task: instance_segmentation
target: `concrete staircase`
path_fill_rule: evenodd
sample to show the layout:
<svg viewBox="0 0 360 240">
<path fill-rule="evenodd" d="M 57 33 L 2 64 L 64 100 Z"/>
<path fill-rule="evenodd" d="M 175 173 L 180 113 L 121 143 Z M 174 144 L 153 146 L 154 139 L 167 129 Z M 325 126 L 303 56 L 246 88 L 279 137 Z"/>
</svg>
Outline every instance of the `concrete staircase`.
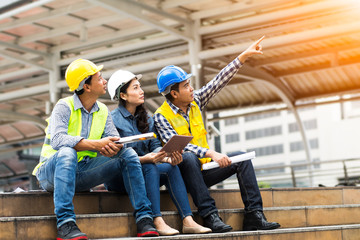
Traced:
<svg viewBox="0 0 360 240">
<path fill-rule="evenodd" d="M 360 239 L 360 188 L 354 187 L 338 187 L 334 188 L 298 188 L 276 189 L 261 189 L 264 205 L 264 211 L 269 221 L 275 221 L 281 224 L 281 228 L 276 230 L 247 232 L 242 231 L 243 213 L 243 204 L 238 190 L 210 190 L 216 202 L 221 216 L 225 222 L 233 227 L 234 231 L 223 234 L 189 235 L 180 235 L 169 237 L 159 237 L 155 239 L 227 239 L 260 240 L 274 239 L 285 240 L 302 240 L 319 239 L 330 240 L 335 239 L 340 240 Z M 53 211 L 52 194 L 35 190 L 34 192 L 12 193 L 6 193 L 0 194 L 0 240 L 56 239 L 56 221 Z M 74 202 L 77 216 L 77 222 L 81 230 L 87 234 L 90 239 L 136 239 L 136 226 L 132 213 L 132 208 L 127 196 L 111 192 L 101 191 L 76 194 Z M 171 226 L 181 230 L 180 219 L 168 193 L 164 191 L 161 195 L 161 204 L 165 221 Z M 195 214 L 196 221 L 202 223 L 201 219 Z M 191 197 L 189 197 L 192 209 L 196 209 L 192 203 Z"/>
</svg>

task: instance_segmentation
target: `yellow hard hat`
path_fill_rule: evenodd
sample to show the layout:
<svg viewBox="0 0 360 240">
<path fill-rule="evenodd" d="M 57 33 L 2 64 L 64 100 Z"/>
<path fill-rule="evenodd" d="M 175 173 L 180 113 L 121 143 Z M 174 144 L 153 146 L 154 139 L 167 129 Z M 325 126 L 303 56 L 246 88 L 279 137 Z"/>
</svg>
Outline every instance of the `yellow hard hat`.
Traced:
<svg viewBox="0 0 360 240">
<path fill-rule="evenodd" d="M 104 65 L 97 66 L 92 62 L 88 60 L 82 59 L 77 59 L 72 62 L 67 68 L 65 74 L 65 79 L 70 89 L 70 91 L 73 91 L 77 89 L 82 81 L 87 78 L 102 70 L 103 66 Z"/>
</svg>

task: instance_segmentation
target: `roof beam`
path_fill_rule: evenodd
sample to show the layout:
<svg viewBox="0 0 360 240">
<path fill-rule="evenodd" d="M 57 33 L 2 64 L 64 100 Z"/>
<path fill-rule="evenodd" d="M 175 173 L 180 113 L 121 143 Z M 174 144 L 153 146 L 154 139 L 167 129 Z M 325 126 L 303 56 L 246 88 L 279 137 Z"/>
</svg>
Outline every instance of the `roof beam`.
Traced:
<svg viewBox="0 0 360 240">
<path fill-rule="evenodd" d="M 41 70 L 37 69 L 39 68 L 31 67 L 33 68 L 28 68 L 18 67 L 18 69 L 17 70 L 6 73 L 0 74 L 0 83 L 3 82 L 10 81 L 12 80 L 21 78 L 25 76 L 32 75 L 38 75 Z"/>
<path fill-rule="evenodd" d="M 294 18 L 306 16 L 317 12 L 321 12 L 337 10 L 337 11 L 341 8 L 348 10 L 360 7 L 360 5 L 353 0 L 349 1 L 323 1 L 311 4 L 307 4 L 296 8 L 292 8 L 281 11 L 276 11 L 269 13 L 256 15 L 238 20 L 208 26 L 204 26 L 200 28 L 200 33 L 201 35 L 230 30 L 233 29 L 242 29 L 251 26 L 257 26 L 265 24 L 276 21 L 285 20 L 289 21 Z M 349 3 L 352 1 L 355 3 L 353 4 Z"/>
<path fill-rule="evenodd" d="M 152 47 L 159 45 L 163 45 L 169 43 L 174 42 L 178 40 L 179 39 L 174 36 L 170 35 L 169 36 L 165 36 L 160 38 L 140 40 L 137 42 L 131 42 L 127 44 L 125 43 L 120 46 L 108 48 L 108 49 L 101 50 L 100 52 L 96 52 L 87 54 L 82 54 L 81 57 L 87 59 L 91 59 L 118 54 L 126 52 L 130 52 L 136 50 Z M 74 60 L 78 58 L 80 56 L 74 56 L 74 57 L 63 59 L 58 62 L 59 65 L 66 65 L 70 63 Z M 107 67 L 106 64 L 105 67 Z"/>
<path fill-rule="evenodd" d="M 147 33 L 150 34 L 155 32 L 158 31 L 148 26 L 139 26 L 139 27 L 115 32 L 108 34 L 95 37 L 88 39 L 88 41 L 84 42 L 79 39 L 78 41 L 53 47 L 49 49 L 51 52 L 56 51 L 67 51 L 69 52 L 89 48 L 95 48 L 100 46 L 102 47 L 110 44 L 114 44 L 116 42 L 123 41 L 135 36 L 142 36 Z"/>
<path fill-rule="evenodd" d="M 34 85 L 36 85 L 47 82 L 48 81 L 48 77 L 42 76 L 38 76 L 40 77 L 31 77 L 25 81 L 16 81 L 1 85 L 0 93 L 3 92 L 10 91 L 8 90 L 22 88 Z"/>
<path fill-rule="evenodd" d="M 31 116 L 27 114 L 20 113 L 6 110 L 0 110 L 0 118 L 4 120 L 8 120 L 16 122 L 19 121 L 23 121 L 32 122 L 44 128 L 47 126 L 47 122 L 41 118 L 33 116 Z"/>
<path fill-rule="evenodd" d="M 3 52 L 5 51 L 0 51 L 0 56 L 1 56 L 5 58 L 11 59 L 17 62 L 19 62 L 28 65 L 36 67 L 45 71 L 51 71 L 53 70 L 49 67 L 45 65 L 42 65 L 30 60 L 20 57 Z"/>
<path fill-rule="evenodd" d="M 8 48 L 19 50 L 26 53 L 29 53 L 40 56 L 47 58 L 45 57 L 50 57 L 50 54 L 36 50 L 29 48 L 21 46 L 18 44 L 13 44 L 8 42 L 0 41 L 0 46 L 2 46 Z"/>
<path fill-rule="evenodd" d="M 275 77 L 285 77 L 300 74 L 305 74 L 309 73 L 314 72 L 324 71 L 332 69 L 334 70 L 344 68 L 342 67 L 347 67 L 354 66 L 359 67 L 360 65 L 358 59 L 354 59 L 356 60 L 349 61 L 345 61 L 341 62 L 341 60 L 338 64 L 338 66 L 333 66 L 332 62 L 331 61 L 320 64 L 298 68 L 288 70 L 284 71 L 281 71 L 271 74 Z"/>
<path fill-rule="evenodd" d="M 237 12 L 243 12 L 241 13 L 250 12 L 255 12 L 261 10 L 261 9 L 277 7 L 284 4 L 289 3 L 289 0 L 266 0 L 266 2 L 264 1 L 245 1 L 237 3 L 231 2 L 229 0 L 229 5 L 224 6 L 216 8 L 207 9 L 202 11 L 197 11 L 193 13 L 190 14 L 190 18 L 194 20 L 197 19 L 211 18 L 212 17 L 224 15 L 224 16 L 228 16 Z M 300 4 L 296 1 L 291 1 L 291 4 Z"/>
<path fill-rule="evenodd" d="M 298 53 L 293 53 L 289 55 L 285 55 L 276 57 L 271 57 L 271 59 L 260 59 L 256 60 L 252 66 L 259 67 L 264 65 L 273 64 L 301 59 L 304 58 L 309 58 L 322 55 L 332 55 L 342 51 L 345 51 L 355 49 L 360 49 L 360 45 L 356 42 L 357 43 L 348 44 L 340 46 L 334 46 L 330 49 L 325 49 L 315 50 Z"/>
<path fill-rule="evenodd" d="M 95 0 L 87 0 L 92 3 L 100 6 L 115 12 L 119 14 L 125 15 L 136 20 L 141 22 L 146 25 L 149 25 L 155 28 L 168 33 L 173 34 L 185 40 L 190 40 L 191 36 L 188 31 L 191 27 L 190 21 L 170 14 L 151 7 L 144 4 L 138 3 L 132 1 L 126 0 L 121 1 L 107 0 L 101 0 L 103 1 Z M 143 10 L 149 11 L 162 16 L 176 21 L 184 25 L 187 32 L 182 32 L 174 28 L 169 27 L 165 25 L 142 14 Z"/>
<path fill-rule="evenodd" d="M 322 26 L 335 25 L 339 23 L 344 22 L 344 15 L 345 13 L 343 9 L 337 9 L 331 12 L 321 13 L 316 13 L 311 15 L 301 16 L 300 17 L 291 19 L 291 21 L 285 20 L 273 22 L 270 22 L 261 26 L 261 34 L 267 36 L 278 35 L 278 33 L 294 32 L 294 29 L 312 29 L 316 26 Z M 238 28 L 228 31 L 227 30 L 225 35 L 223 32 L 218 32 L 211 34 L 203 35 L 203 40 L 205 44 L 209 41 L 211 45 L 216 45 L 216 43 L 223 44 L 223 42 L 240 42 L 244 39 L 253 39 L 258 37 L 260 32 L 259 28 L 256 26 L 249 26 L 251 27 Z M 346 15 L 350 16 L 353 15 L 357 15 L 360 10 L 356 8 L 354 9 L 346 11 Z"/>
<path fill-rule="evenodd" d="M 8 11 L 0 15 L 0 20 L 11 17 L 22 12 L 27 11 L 34 8 L 38 7 L 50 2 L 55 1 L 53 0 L 38 0 L 40 1 L 33 2 L 14 9 L 10 11 Z"/>
<path fill-rule="evenodd" d="M 317 29 L 313 29 L 306 31 L 298 32 L 269 38 L 265 38 L 262 43 L 264 51 L 268 49 L 282 48 L 311 41 L 315 41 L 343 35 L 347 35 L 353 33 L 358 33 L 358 29 L 360 29 L 360 21 L 354 21 L 349 23 L 329 26 Z M 234 49 L 245 50 L 250 43 L 246 42 L 244 43 L 236 44 L 216 49 L 204 50 L 199 55 L 200 58 L 204 59 L 222 56 L 225 55 L 234 55 Z"/>
<path fill-rule="evenodd" d="M 175 8 L 176 7 L 184 5 L 193 3 L 195 1 L 193 0 L 166 0 L 164 1 L 160 1 L 159 6 L 160 7 L 163 9 Z M 197 2 L 205 2 L 205 0 L 197 0 Z"/>
<path fill-rule="evenodd" d="M 64 15 L 68 14 L 69 12 L 73 12 L 82 10 L 91 7 L 87 2 L 83 2 L 81 3 L 77 3 L 69 5 L 68 6 L 44 12 L 38 14 L 20 18 L 6 23 L 2 23 L 0 26 L 0 31 L 3 31 L 12 28 L 16 28 L 34 22 Z"/>
<path fill-rule="evenodd" d="M 294 105 L 295 101 L 295 98 L 286 86 L 278 79 L 266 72 L 250 66 L 245 64 L 242 67 L 237 75 L 240 74 L 244 75 L 243 78 L 245 78 L 245 77 L 249 80 L 264 82 L 266 82 L 270 84 L 274 87 L 275 87 L 278 94 L 283 100 L 283 101 L 289 105 Z"/>
<path fill-rule="evenodd" d="M 50 85 L 48 84 L 44 84 L 42 85 L 36 86 L 23 89 L 9 92 L 0 94 L 0 102 L 2 102 L 14 99 L 18 99 L 20 97 L 18 96 L 27 97 L 32 96 L 49 92 Z M 57 82 L 56 85 L 57 88 L 63 88 L 67 87 L 66 81 L 64 80 Z"/>
<path fill-rule="evenodd" d="M 82 23 L 77 24 L 73 24 L 69 26 L 59 27 L 54 29 L 48 30 L 35 34 L 34 34 L 24 37 L 19 38 L 15 40 L 17 43 L 22 44 L 36 41 L 41 40 L 45 38 L 51 38 L 63 35 L 69 33 L 79 31 L 84 28 L 89 28 L 102 25 L 105 22 L 109 22 L 117 20 L 121 20 L 121 17 L 114 15 L 110 15 L 112 16 L 109 16 L 97 19 L 86 21 Z"/>
<path fill-rule="evenodd" d="M 138 10 L 141 10 L 139 11 L 145 10 L 153 13 L 173 20 L 183 24 L 186 26 L 190 25 L 191 23 L 191 21 L 177 16 L 152 7 L 142 3 L 133 1 L 131 0 L 122 0 L 127 3 L 126 4 L 130 5 L 131 8 L 135 7 L 137 11 Z"/>
<path fill-rule="evenodd" d="M 281 48 L 309 41 L 312 41 L 322 39 L 328 39 L 329 37 L 356 32 L 360 29 L 360 22 L 353 22 L 346 24 L 342 24 L 329 27 L 325 27 L 321 29 L 315 29 L 308 31 L 294 33 L 283 36 L 279 36 L 265 39 L 262 44 L 266 55 L 266 49 L 275 48 Z M 187 64 L 189 60 L 189 54 L 185 54 L 180 56 L 134 65 L 127 67 L 127 70 L 135 72 L 143 72 L 158 69 L 168 64 Z M 199 53 L 199 58 L 206 59 L 214 58 L 226 55 L 232 55 L 236 52 L 240 52 L 246 49 L 252 42 L 245 42 L 242 43 L 210 50 L 204 50 Z M 9 93 L 3 93 L 0 97 L 0 102 L 19 95 L 26 96 L 35 92 L 25 94 L 23 90 L 19 90 L 10 95 L 5 95 Z M 48 91 L 48 85 L 42 85 L 43 89 L 36 88 L 36 93 L 42 93 Z M 57 83 L 66 86 L 65 81 Z M 107 73 L 110 77 L 112 71 Z"/>
<path fill-rule="evenodd" d="M 28 143 L 34 141 L 42 139 L 44 139 L 44 134 L 43 134 L 39 136 L 27 137 L 23 139 L 19 140 L 14 140 L 10 141 L 0 142 L 0 146 L 5 146 L 10 145 L 17 144 L 20 142 Z M 40 147 L 44 144 L 42 143 L 36 143 L 34 144 L 30 144 L 24 145 L 17 147 L 11 146 L 11 148 L 0 149 L 0 154 L 4 154 L 4 153 L 17 151 L 30 148 Z"/>
</svg>

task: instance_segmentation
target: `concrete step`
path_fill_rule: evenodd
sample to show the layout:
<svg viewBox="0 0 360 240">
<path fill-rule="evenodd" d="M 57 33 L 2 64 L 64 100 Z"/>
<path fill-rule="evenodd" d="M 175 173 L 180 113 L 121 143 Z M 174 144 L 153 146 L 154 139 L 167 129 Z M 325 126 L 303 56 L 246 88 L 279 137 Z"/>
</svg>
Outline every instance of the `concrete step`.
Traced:
<svg viewBox="0 0 360 240">
<path fill-rule="evenodd" d="M 333 188 L 296 188 L 262 189 L 261 192 L 263 199 L 264 207 L 300 206 L 321 205 L 333 205 L 356 204 L 360 198 L 360 187 L 335 187 Z M 23 216 L 33 216 L 52 215 L 54 209 L 52 195 L 51 193 L 40 191 L 29 191 L 31 192 L 13 193 L 4 193 L 0 194 L 0 217 Z M 74 198 L 75 212 L 79 214 L 114 213 L 125 212 L 132 212 L 132 208 L 127 195 L 104 191 L 94 191 L 96 192 L 77 193 Z M 237 209 L 243 207 L 239 190 L 211 190 L 211 196 L 215 199 L 218 209 Z M 161 207 L 163 211 L 174 211 L 176 209 L 167 191 L 161 191 Z M 196 209 L 189 194 L 189 200 L 192 210 Z"/>
<path fill-rule="evenodd" d="M 343 225 L 329 226 L 317 227 L 295 228 L 280 229 L 267 231 L 255 231 L 251 232 L 235 231 L 224 233 L 217 234 L 213 233 L 209 234 L 196 234 L 188 235 L 182 234 L 174 236 L 168 237 L 141 238 L 131 237 L 125 239 L 132 240 L 147 240 L 151 239 L 162 240 L 190 239 L 205 240 L 212 239 L 216 240 L 220 239 L 225 240 L 272 240 L 318 240 L 358 240 L 360 235 L 360 224 L 355 224 L 353 225 Z M 107 238 L 106 240 L 122 240 L 125 238 Z M 95 239 L 98 240 L 104 240 L 106 239 Z"/>
<path fill-rule="evenodd" d="M 360 215 L 360 204 L 350 204 L 348 205 L 332 205 L 280 207 L 265 208 L 264 211 L 269 221 L 275 221 L 280 223 L 282 228 L 302 228 L 307 227 L 356 224 L 359 223 Z M 136 236 L 136 225 L 133 217 L 131 213 L 110 213 L 106 214 L 81 214 L 77 215 L 77 222 L 81 230 L 86 233 L 91 238 L 112 238 Z M 49 216 L 8 217 L 0 217 L 0 240 L 17 239 L 54 239 L 56 235 L 56 220 L 54 215 Z M 243 209 L 220 209 L 220 214 L 224 221 L 232 226 L 235 231 L 242 231 Z M 171 226 L 181 231 L 180 218 L 176 211 L 166 211 L 162 213 L 165 221 Z M 196 215 L 195 220 L 202 225 L 202 220 Z M 261 239 L 269 239 L 271 238 L 267 235 Z"/>
</svg>

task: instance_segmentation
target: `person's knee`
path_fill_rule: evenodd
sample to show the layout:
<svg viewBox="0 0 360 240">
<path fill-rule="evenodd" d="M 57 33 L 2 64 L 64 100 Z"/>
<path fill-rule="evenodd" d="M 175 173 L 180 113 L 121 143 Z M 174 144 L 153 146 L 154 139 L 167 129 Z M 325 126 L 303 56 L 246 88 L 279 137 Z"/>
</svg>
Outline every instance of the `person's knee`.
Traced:
<svg viewBox="0 0 360 240">
<path fill-rule="evenodd" d="M 183 160 L 180 165 L 188 167 L 199 167 L 201 166 L 200 161 L 196 155 L 194 153 L 190 152 L 185 152 L 183 155 Z"/>
<path fill-rule="evenodd" d="M 138 156 L 136 152 L 131 148 L 124 148 L 126 149 L 122 149 L 120 153 L 118 154 L 119 160 L 120 160 L 124 163 L 128 165 L 129 164 L 139 164 L 140 167 L 140 161 Z"/>
<path fill-rule="evenodd" d="M 142 169 L 144 176 L 147 175 L 158 175 L 159 173 L 158 169 L 156 165 L 152 163 L 144 163 L 146 164 L 142 164 Z"/>
<path fill-rule="evenodd" d="M 69 147 L 65 147 L 58 150 L 57 160 L 58 160 L 63 164 L 70 166 L 71 165 L 76 165 L 78 161 L 77 156 L 77 151 L 73 148 Z"/>
</svg>

